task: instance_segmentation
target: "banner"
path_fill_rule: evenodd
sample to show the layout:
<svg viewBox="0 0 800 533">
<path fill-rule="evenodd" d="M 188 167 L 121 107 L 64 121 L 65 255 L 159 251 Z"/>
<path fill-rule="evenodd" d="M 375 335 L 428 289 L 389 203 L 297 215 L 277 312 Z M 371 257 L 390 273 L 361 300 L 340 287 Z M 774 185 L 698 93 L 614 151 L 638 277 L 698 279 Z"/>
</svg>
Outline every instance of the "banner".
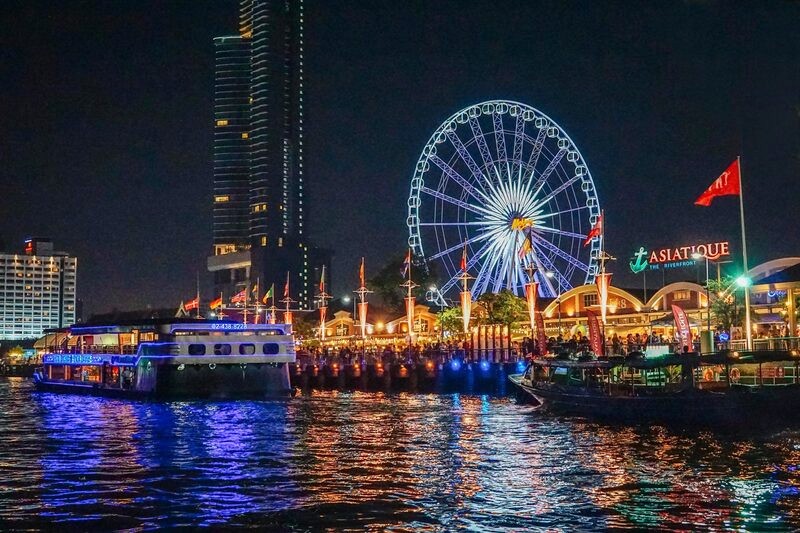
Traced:
<svg viewBox="0 0 800 533">
<path fill-rule="evenodd" d="M 416 299 L 414 296 L 405 298 L 406 304 L 407 319 L 408 333 L 410 336 L 413 335 L 414 315 L 414 310 Z"/>
<path fill-rule="evenodd" d="M 366 338 L 366 330 L 367 318 L 368 302 L 359 302 L 358 305 L 359 318 L 361 333 L 362 338 Z"/>
<path fill-rule="evenodd" d="M 596 283 L 598 287 L 602 324 L 606 325 L 606 321 L 608 302 L 608 292 L 612 274 L 610 273 L 602 273 L 597 275 L 596 279 Z"/>
<path fill-rule="evenodd" d="M 599 356 L 604 355 L 604 341 L 599 322 L 596 313 L 590 310 L 586 310 L 587 317 L 588 321 L 589 339 L 592 352 Z"/>
<path fill-rule="evenodd" d="M 471 314 L 471 291 L 463 291 L 460 293 L 461 297 L 462 316 L 463 324 L 463 330 L 465 334 L 469 332 L 469 325 Z"/>
<path fill-rule="evenodd" d="M 680 307 L 673 304 L 672 309 L 677 331 L 680 337 L 682 349 L 685 345 L 690 353 L 693 351 L 692 335 L 689 320 L 684 310 Z"/>
<path fill-rule="evenodd" d="M 541 312 L 536 312 L 536 319 L 537 339 L 539 350 L 540 355 L 545 355 L 548 353 L 547 340 L 547 336 L 546 336 L 543 318 Z"/>
<path fill-rule="evenodd" d="M 535 331 L 536 321 L 536 307 L 538 291 L 538 283 L 536 281 L 525 284 L 525 293 L 529 316 L 530 325 L 532 332 Z"/>
<path fill-rule="evenodd" d="M 324 341 L 326 337 L 326 329 L 325 322 L 327 307 L 323 306 L 319 308 L 320 316 L 320 332 L 321 340 Z"/>
<path fill-rule="evenodd" d="M 190 300 L 184 304 L 184 310 L 187 311 L 194 310 L 198 309 L 199 305 L 199 300 L 197 297 L 191 300 Z"/>
</svg>

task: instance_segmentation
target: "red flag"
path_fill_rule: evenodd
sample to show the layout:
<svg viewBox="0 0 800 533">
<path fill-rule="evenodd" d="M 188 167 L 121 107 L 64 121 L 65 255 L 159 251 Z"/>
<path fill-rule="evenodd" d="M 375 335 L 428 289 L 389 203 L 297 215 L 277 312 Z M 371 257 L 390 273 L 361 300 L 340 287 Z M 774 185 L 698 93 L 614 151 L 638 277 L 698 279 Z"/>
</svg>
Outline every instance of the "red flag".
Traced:
<svg viewBox="0 0 800 533">
<path fill-rule="evenodd" d="M 209 305 L 210 309 L 214 309 L 218 308 L 222 306 L 223 302 L 222 296 L 220 296 L 220 297 L 212 301 Z"/>
<path fill-rule="evenodd" d="M 247 292 L 245 288 L 243 290 L 231 297 L 231 302 L 234 303 L 238 303 L 243 302 L 245 301 Z"/>
<path fill-rule="evenodd" d="M 597 355 L 604 355 L 604 343 L 598 319 L 596 313 L 587 309 L 586 311 L 588 322 L 589 336 L 590 346 L 593 352 Z"/>
<path fill-rule="evenodd" d="M 460 268 L 462 272 L 466 272 L 467 268 L 467 249 L 465 244 L 462 254 Z"/>
<path fill-rule="evenodd" d="M 587 235 L 583 245 L 584 247 L 588 245 L 591 241 L 593 239 L 602 235 L 602 231 L 603 217 L 602 212 L 598 217 L 597 221 L 591 229 Z"/>
<path fill-rule="evenodd" d="M 289 273 L 287 272 L 286 285 L 285 283 L 284 294 L 283 296 L 285 300 L 289 298 Z M 289 323 L 291 322 L 286 322 Z"/>
<path fill-rule="evenodd" d="M 681 341 L 681 346 L 687 346 L 689 352 L 693 351 L 692 337 L 689 320 L 684 310 L 680 307 L 676 305 L 671 305 L 676 325 Z"/>
<path fill-rule="evenodd" d="M 740 174 L 739 161 L 737 157 L 729 166 L 708 188 L 694 203 L 696 205 L 709 206 L 714 198 L 718 196 L 731 195 L 740 195 Z"/>
<path fill-rule="evenodd" d="M 359 271 L 360 285 L 360 287 L 365 287 L 365 264 L 363 256 L 362 259 Z"/>
<path fill-rule="evenodd" d="M 325 265 L 323 265 L 322 268 L 320 281 L 319 286 L 319 291 L 320 293 L 324 293 L 325 278 Z"/>
<path fill-rule="evenodd" d="M 199 301 L 197 297 L 195 297 L 195 298 L 189 301 L 184 304 L 184 310 L 188 311 L 196 309 L 198 309 L 199 305 Z"/>
</svg>

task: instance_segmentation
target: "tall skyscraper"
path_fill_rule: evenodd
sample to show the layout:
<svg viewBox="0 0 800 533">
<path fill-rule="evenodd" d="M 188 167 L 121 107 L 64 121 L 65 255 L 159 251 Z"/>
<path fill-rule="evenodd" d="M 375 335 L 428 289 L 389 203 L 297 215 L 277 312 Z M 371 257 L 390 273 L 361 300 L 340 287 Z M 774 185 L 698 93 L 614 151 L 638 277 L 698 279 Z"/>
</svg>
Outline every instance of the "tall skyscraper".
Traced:
<svg viewBox="0 0 800 533">
<path fill-rule="evenodd" d="M 208 258 L 208 266 L 215 276 L 215 291 L 230 294 L 259 281 L 264 289 L 274 282 L 279 288 L 290 272 L 293 297 L 299 300 L 301 307 L 309 307 L 313 296 L 310 274 L 316 261 L 330 262 L 321 252 L 309 248 L 304 226 L 303 35 L 304 17 L 302 0 L 242 0 L 240 6 L 240 22 L 238 35 L 216 38 L 215 104 L 213 230 L 214 256 Z"/>
</svg>

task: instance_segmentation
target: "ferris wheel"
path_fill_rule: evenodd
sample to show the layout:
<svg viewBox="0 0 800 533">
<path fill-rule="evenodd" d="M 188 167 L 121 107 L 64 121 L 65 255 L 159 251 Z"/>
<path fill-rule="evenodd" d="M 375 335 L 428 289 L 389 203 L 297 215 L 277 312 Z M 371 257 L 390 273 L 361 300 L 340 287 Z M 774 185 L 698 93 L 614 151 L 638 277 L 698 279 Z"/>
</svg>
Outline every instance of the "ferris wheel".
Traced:
<svg viewBox="0 0 800 533">
<path fill-rule="evenodd" d="M 595 282 L 601 247 L 597 237 L 584 247 L 584 238 L 600 215 L 600 208 L 591 174 L 578 149 L 567 134 L 548 115 L 519 102 L 497 100 L 480 103 L 458 111 L 437 128 L 425 146 L 415 168 L 408 203 L 409 247 L 428 264 L 435 262 L 441 283 L 438 293 L 445 294 L 457 286 L 464 273 L 461 268 L 462 252 L 467 249 L 467 274 L 473 278 L 472 289 L 474 295 L 506 289 L 520 295 L 531 271 L 539 284 L 541 296 L 554 297 L 577 285 Z"/>
</svg>

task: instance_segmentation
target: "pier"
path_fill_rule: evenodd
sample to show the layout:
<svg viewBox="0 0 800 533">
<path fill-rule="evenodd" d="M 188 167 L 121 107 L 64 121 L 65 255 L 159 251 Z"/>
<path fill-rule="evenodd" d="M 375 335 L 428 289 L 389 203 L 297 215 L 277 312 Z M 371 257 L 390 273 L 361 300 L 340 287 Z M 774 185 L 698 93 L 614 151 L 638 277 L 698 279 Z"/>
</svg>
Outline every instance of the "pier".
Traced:
<svg viewBox="0 0 800 533">
<path fill-rule="evenodd" d="M 366 363 L 360 361 L 346 362 L 295 363 L 289 365 L 292 386 L 298 388 L 304 393 L 314 390 L 342 390 L 437 393 L 469 393 L 505 395 L 509 389 L 508 375 L 522 372 L 526 364 L 524 360 L 493 362 L 486 360 L 472 361 L 457 359 L 438 362 L 431 360 L 414 362 Z"/>
</svg>

